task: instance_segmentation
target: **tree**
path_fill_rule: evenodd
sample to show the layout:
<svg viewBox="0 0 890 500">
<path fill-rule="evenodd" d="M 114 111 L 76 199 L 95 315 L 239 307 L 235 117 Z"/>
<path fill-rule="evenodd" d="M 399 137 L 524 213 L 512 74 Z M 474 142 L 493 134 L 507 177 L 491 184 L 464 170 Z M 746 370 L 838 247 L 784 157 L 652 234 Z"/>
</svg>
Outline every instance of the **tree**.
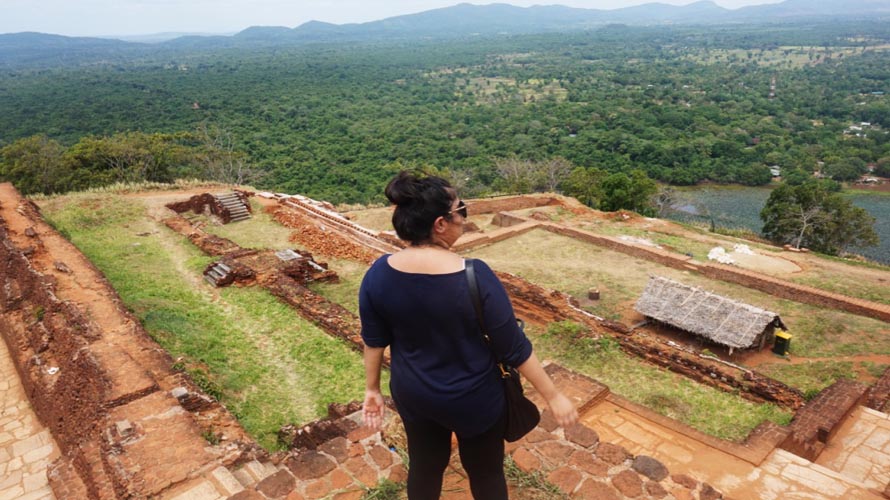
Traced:
<svg viewBox="0 0 890 500">
<path fill-rule="evenodd" d="M 761 233 L 767 238 L 777 244 L 791 244 L 798 248 L 808 247 L 814 250 L 833 255 L 843 254 L 854 246 L 876 246 L 879 240 L 873 228 L 875 219 L 863 209 L 853 206 L 851 202 L 838 193 L 832 191 L 831 184 L 821 181 L 811 180 L 798 185 L 783 184 L 772 192 L 760 214 L 761 219 L 765 222 Z"/>
<path fill-rule="evenodd" d="M 600 205 L 601 209 L 606 211 L 631 210 L 644 215 L 654 215 L 654 210 L 651 204 L 651 198 L 657 191 L 657 184 L 641 170 L 633 170 L 629 176 L 623 173 L 616 173 L 608 175 L 601 183 L 603 198 Z"/>
<path fill-rule="evenodd" d="M 546 191 L 555 192 L 560 183 L 572 170 L 572 166 L 569 161 L 561 157 L 557 157 L 541 161 L 525 160 L 514 156 L 495 160 L 496 170 L 504 180 L 509 191 L 522 193 L 536 191 Z"/>
<path fill-rule="evenodd" d="M 572 170 L 572 164 L 567 160 L 561 157 L 557 157 L 543 161 L 539 163 L 539 172 L 540 182 L 545 190 L 549 192 L 556 192 L 559 185 L 562 181 Z"/>
<path fill-rule="evenodd" d="M 820 245 L 827 249 L 828 253 L 840 255 L 846 254 L 851 247 L 860 247 L 875 246 L 879 244 L 879 238 L 874 229 L 876 219 L 863 209 L 853 205 L 851 201 L 837 194 L 833 194 L 826 199 L 824 206 L 829 222 L 825 230 L 824 242 Z"/>
<path fill-rule="evenodd" d="M 827 162 L 823 170 L 824 174 L 837 181 L 849 181 L 857 179 L 866 172 L 866 163 L 862 160 L 858 158 L 847 158 L 835 160 L 831 162 Z"/>
<path fill-rule="evenodd" d="M 679 202 L 679 198 L 675 189 L 670 186 L 660 186 L 655 194 L 652 198 L 651 204 L 655 210 L 655 215 L 660 218 L 664 218 L 675 209 Z"/>
<path fill-rule="evenodd" d="M 200 150 L 196 158 L 202 169 L 202 177 L 223 183 L 239 185 L 251 184 L 260 181 L 265 176 L 263 172 L 249 164 L 247 155 L 235 149 L 235 142 L 232 134 L 226 130 L 216 127 L 211 127 L 201 124 L 197 129 L 195 135 L 200 144 Z"/>
<path fill-rule="evenodd" d="M 531 191 L 536 182 L 536 170 L 534 164 L 529 160 L 522 160 L 515 156 L 511 156 L 513 157 L 496 159 L 495 164 L 496 169 L 501 178 L 505 181 L 507 191 L 518 193 L 526 193 Z"/>
<path fill-rule="evenodd" d="M 108 136 L 86 136 L 65 152 L 65 162 L 71 170 L 72 177 L 69 189 L 80 189 L 88 187 L 105 185 L 117 182 L 138 182 L 142 181 L 163 182 L 170 182 L 174 180 L 179 169 L 181 173 L 190 169 L 182 167 L 193 162 L 193 152 L 181 143 L 186 137 L 180 134 L 148 134 L 140 132 L 127 132 Z"/>
<path fill-rule="evenodd" d="M 19 191 L 25 194 L 40 193 L 48 194 L 65 189 L 67 171 L 62 161 L 62 155 L 65 149 L 60 143 L 41 134 L 20 139 L 0 149 L 0 179 L 13 183 Z"/>
<path fill-rule="evenodd" d="M 580 202 L 592 208 L 599 208 L 603 193 L 600 184 L 607 174 L 605 171 L 595 168 L 575 167 L 561 184 L 563 194 L 576 198 Z"/>
<path fill-rule="evenodd" d="M 890 178 L 890 156 L 884 157 L 878 160 L 875 167 L 874 174 L 881 177 Z"/>
</svg>

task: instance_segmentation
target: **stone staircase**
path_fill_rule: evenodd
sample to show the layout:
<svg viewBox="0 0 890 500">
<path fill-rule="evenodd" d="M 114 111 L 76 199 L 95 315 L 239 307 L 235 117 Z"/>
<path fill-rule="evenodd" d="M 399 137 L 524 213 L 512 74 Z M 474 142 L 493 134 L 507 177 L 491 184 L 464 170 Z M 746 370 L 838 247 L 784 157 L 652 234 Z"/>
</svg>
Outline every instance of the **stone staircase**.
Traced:
<svg viewBox="0 0 890 500">
<path fill-rule="evenodd" d="M 224 286 L 232 282 L 231 277 L 232 269 L 228 266 L 221 262 L 215 262 L 209 266 L 204 272 L 204 279 L 209 283 L 215 287 Z"/>
<path fill-rule="evenodd" d="M 244 201 L 234 192 L 214 195 L 214 197 L 223 209 L 223 210 L 229 214 L 231 222 L 235 222 L 249 219 L 251 216 L 250 212 Z"/>
</svg>

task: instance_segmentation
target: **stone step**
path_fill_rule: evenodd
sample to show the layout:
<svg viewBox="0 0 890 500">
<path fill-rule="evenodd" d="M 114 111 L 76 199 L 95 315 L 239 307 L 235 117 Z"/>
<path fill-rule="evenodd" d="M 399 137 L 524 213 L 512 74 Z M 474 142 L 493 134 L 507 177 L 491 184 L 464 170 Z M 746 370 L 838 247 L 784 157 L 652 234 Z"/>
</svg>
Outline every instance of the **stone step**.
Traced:
<svg viewBox="0 0 890 500">
<path fill-rule="evenodd" d="M 255 485 L 264 479 L 278 472 L 278 468 L 270 463 L 259 462 L 258 460 L 253 460 L 246 463 L 241 467 L 233 471 L 232 474 L 243 487 L 247 488 Z"/>
<path fill-rule="evenodd" d="M 209 474 L 208 478 L 214 485 L 217 491 L 227 497 L 237 494 L 244 491 L 244 487 L 232 473 L 226 468 L 221 466 L 218 467 Z"/>
<path fill-rule="evenodd" d="M 205 281 L 206 281 L 215 287 L 218 286 L 217 282 L 218 281 L 209 275 L 204 275 L 204 277 Z"/>
<path fill-rule="evenodd" d="M 202 478 L 191 483 L 183 487 L 179 487 L 173 496 L 167 496 L 166 499 L 171 500 L 224 500 L 232 495 L 220 494 L 213 482 Z"/>
</svg>

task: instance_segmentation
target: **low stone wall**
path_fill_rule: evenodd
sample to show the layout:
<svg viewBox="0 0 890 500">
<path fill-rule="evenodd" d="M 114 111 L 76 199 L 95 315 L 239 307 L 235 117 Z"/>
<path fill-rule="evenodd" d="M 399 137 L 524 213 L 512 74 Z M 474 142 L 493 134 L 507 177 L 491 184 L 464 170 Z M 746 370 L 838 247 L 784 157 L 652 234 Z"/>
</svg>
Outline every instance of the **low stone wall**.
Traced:
<svg viewBox="0 0 890 500">
<path fill-rule="evenodd" d="M 550 223 L 542 223 L 541 227 L 546 230 L 639 258 L 652 261 L 675 269 L 698 272 L 709 278 L 737 284 L 776 296 L 803 303 L 840 310 L 863 316 L 890 322 L 890 306 L 865 300 L 854 298 L 783 280 L 760 273 L 722 264 L 697 262 L 684 255 L 656 248 L 631 244 L 612 237 L 598 235 L 585 231 Z"/>
<path fill-rule="evenodd" d="M 508 227 L 518 225 L 527 222 L 527 219 L 517 216 L 513 215 L 508 212 L 499 212 L 495 214 L 492 220 L 492 224 L 496 225 L 500 227 Z"/>
<path fill-rule="evenodd" d="M 232 221 L 232 216 L 229 210 L 219 202 L 213 194 L 207 193 L 193 196 L 187 200 L 167 204 L 166 207 L 179 214 L 190 211 L 197 214 L 210 213 L 220 218 L 225 225 Z M 252 212 L 252 208 L 249 202 L 249 197 L 254 194 L 250 192 L 237 190 L 233 192 L 241 201 L 244 207 L 248 212 Z"/>
<path fill-rule="evenodd" d="M 9 348 L 25 390 L 41 422 L 50 429 L 75 473 L 86 478 L 90 478 L 91 459 L 81 448 L 81 444 L 96 439 L 100 430 L 97 424 L 105 417 L 103 408 L 113 383 L 88 348 L 89 343 L 100 336 L 80 310 L 71 304 L 60 301 L 53 292 L 53 281 L 33 268 L 23 253 L 17 249 L 9 238 L 5 221 L 0 220 L 0 274 L 4 282 L 0 290 L 0 331 Z M 100 486 L 87 479 L 85 488 L 95 494 Z"/>
<path fill-rule="evenodd" d="M 470 215 L 474 215 L 512 211 L 524 209 L 555 205 L 563 205 L 562 201 L 556 197 L 551 195 L 523 195 L 519 196 L 509 196 L 493 198 L 474 199 L 468 202 Z"/>
<path fill-rule="evenodd" d="M 211 193 L 203 193 L 191 197 L 187 200 L 167 204 L 166 207 L 177 213 L 182 213 L 190 211 L 197 214 L 203 214 L 208 212 L 216 214 L 220 211 L 215 198 Z"/>
<path fill-rule="evenodd" d="M 698 270 L 690 257 L 661 249 L 630 244 L 617 238 L 599 235 L 585 231 L 550 223 L 542 223 L 540 227 L 548 231 L 592 244 L 635 257 L 655 262 L 669 267 L 686 270 Z"/>
<path fill-rule="evenodd" d="M 504 241 L 532 230 L 536 228 L 537 224 L 533 222 L 523 222 L 522 224 L 501 228 L 485 233 L 477 233 L 463 237 L 451 248 L 456 252 L 464 252 L 481 247 Z"/>
<path fill-rule="evenodd" d="M 864 405 L 870 408 L 890 414 L 890 369 L 889 367 L 868 391 Z"/>
<path fill-rule="evenodd" d="M 890 306 L 878 303 L 846 296 L 782 280 L 758 273 L 735 267 L 712 263 L 698 264 L 698 272 L 710 278 L 734 283 L 779 297 L 799 302 L 848 312 L 854 314 L 890 322 Z"/>
<path fill-rule="evenodd" d="M 804 402 L 803 394 L 798 390 L 756 372 L 741 370 L 714 362 L 693 354 L 661 344 L 649 338 L 643 338 L 632 334 L 628 336 L 618 337 L 622 350 L 703 384 L 717 388 L 726 392 L 737 392 L 747 399 L 760 403 L 769 402 L 787 408 L 796 409 L 802 406 Z"/>
<path fill-rule="evenodd" d="M 822 391 L 796 413 L 789 427 L 790 432 L 786 440 L 781 444 L 782 448 L 808 460 L 813 461 L 820 455 L 826 444 L 834 435 L 844 420 L 862 400 L 867 389 L 863 384 L 847 379 L 841 379 Z"/>
</svg>

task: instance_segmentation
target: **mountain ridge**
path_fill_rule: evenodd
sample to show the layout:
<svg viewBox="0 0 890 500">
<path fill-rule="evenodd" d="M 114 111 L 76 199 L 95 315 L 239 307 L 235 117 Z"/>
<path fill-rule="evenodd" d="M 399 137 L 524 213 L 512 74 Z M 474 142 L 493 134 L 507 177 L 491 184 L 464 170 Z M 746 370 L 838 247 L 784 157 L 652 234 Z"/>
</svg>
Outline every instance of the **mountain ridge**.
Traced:
<svg viewBox="0 0 890 500">
<path fill-rule="evenodd" d="M 745 22 L 795 22 L 810 19 L 890 19 L 890 0 L 849 0 L 840 5 L 831 0 L 786 0 L 779 3 L 750 6 L 732 10 L 721 7 L 711 0 L 703 0 L 686 5 L 678 6 L 656 2 L 610 10 L 577 8 L 560 5 L 536 5 L 529 7 L 519 7 L 504 3 L 478 5 L 466 3 L 362 23 L 336 24 L 313 20 L 292 28 L 284 26 L 251 26 L 232 35 L 188 35 L 153 43 L 94 37 L 77 37 L 31 32 L 0 34 L 0 68 L 22 65 L 73 64 L 143 55 L 156 50 L 206 49 L 322 42 L 349 42 L 449 38 L 530 34 L 588 30 L 612 24 L 647 25 L 684 25 L 730 24 Z"/>
</svg>

